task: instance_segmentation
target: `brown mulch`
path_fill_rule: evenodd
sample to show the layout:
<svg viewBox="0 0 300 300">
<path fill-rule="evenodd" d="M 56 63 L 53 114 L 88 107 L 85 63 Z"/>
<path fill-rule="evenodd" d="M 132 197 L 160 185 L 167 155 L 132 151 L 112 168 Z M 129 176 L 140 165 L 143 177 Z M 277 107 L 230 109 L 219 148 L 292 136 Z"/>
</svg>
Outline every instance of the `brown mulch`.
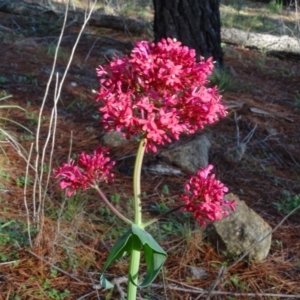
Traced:
<svg viewBox="0 0 300 300">
<path fill-rule="evenodd" d="M 300 194 L 299 168 L 300 162 L 299 146 L 300 138 L 300 62 L 279 60 L 254 51 L 237 47 L 226 46 L 224 60 L 231 74 L 234 85 L 231 89 L 222 92 L 224 103 L 229 107 L 227 116 L 218 123 L 205 129 L 213 144 L 210 160 L 214 165 L 218 177 L 237 195 L 274 227 L 280 222 L 283 216 L 272 203 L 283 201 L 282 191 L 286 190 L 293 194 Z M 0 235 L 0 299 L 53 299 L 50 292 L 67 290 L 71 293 L 64 299 L 78 299 L 86 295 L 85 299 L 104 299 L 107 292 L 94 287 L 98 283 L 100 270 L 119 231 L 125 229 L 117 222 L 110 222 L 98 213 L 104 207 L 92 191 L 86 196 L 83 208 L 73 214 L 73 219 L 64 218 L 58 226 L 57 219 L 62 200 L 56 182 L 51 178 L 45 204 L 45 215 L 39 232 L 33 232 L 33 247 L 2 242 Z M 272 245 L 269 256 L 262 262 L 254 264 L 242 261 L 231 268 L 235 261 L 228 261 L 206 242 L 200 229 L 193 230 L 192 235 L 163 238 L 161 244 L 169 255 L 164 271 L 155 282 L 155 288 L 146 290 L 151 299 L 177 299 L 205 299 L 206 295 L 201 296 L 191 291 L 192 287 L 209 290 L 218 277 L 222 264 L 230 268 L 217 282 L 211 293 L 211 299 L 269 299 L 275 294 L 282 294 L 281 299 L 285 299 L 289 295 L 300 296 L 300 228 L 299 215 L 293 215 L 274 232 Z M 34 33 L 32 21 L 25 17 L 0 13 L 1 25 L 8 29 L 1 32 L 0 93 L 13 95 L 6 103 L 18 105 L 26 109 L 26 113 L 18 109 L 1 110 L 2 117 L 8 117 L 28 127 L 35 135 L 37 119 L 53 61 L 52 43 L 56 43 L 59 32 L 54 31 L 48 34 L 42 32 Z M 54 154 L 54 168 L 67 159 L 71 146 L 73 155 L 82 151 L 92 151 L 99 143 L 103 132 L 94 117 L 97 113 L 92 91 L 98 84 L 94 69 L 105 61 L 100 55 L 101 49 L 114 46 L 113 40 L 131 41 L 124 33 L 88 27 L 78 46 L 59 101 L 56 143 Z M 22 185 L 17 184 L 19 177 L 25 175 L 26 163 L 8 141 L 1 140 L 1 178 L 0 225 L 12 220 L 27 222 Z M 144 173 L 142 187 L 148 195 L 142 203 L 147 209 L 164 200 L 169 207 L 175 204 L 169 199 L 176 197 L 188 175 L 179 177 L 163 176 Z M 127 164 L 122 160 L 115 166 L 116 180 L 114 186 L 103 186 L 103 190 L 109 194 L 119 193 L 121 198 L 120 208 L 130 215 L 128 200 L 132 195 L 132 178 L 130 171 L 124 174 Z M 67 59 L 79 28 L 69 27 L 62 42 L 62 49 L 56 69 L 61 75 L 65 68 Z M 237 144 L 237 123 L 239 128 L 239 141 L 243 141 L 255 127 L 252 138 L 246 143 L 246 152 L 241 162 L 231 163 L 224 159 L 224 153 Z M 46 141 L 55 85 L 53 80 L 45 107 L 39 142 L 41 146 Z M 24 129 L 6 121 L 4 129 L 16 137 L 24 149 L 28 151 L 33 140 Z M 108 278 L 126 276 L 126 261 L 115 263 L 108 271 Z M 136 143 L 122 148 L 112 149 L 112 158 L 117 159 L 136 152 Z M 194 265 L 204 270 L 207 275 L 200 280 L 192 280 L 186 270 L 187 265 Z M 27 194 L 27 205 L 32 209 L 33 189 L 29 184 Z M 168 185 L 171 195 L 162 199 L 160 191 L 164 185 Z M 99 35 L 112 38 L 109 45 L 104 40 L 94 43 Z M 152 155 L 147 155 L 146 162 L 157 159 Z M 106 299 L 119 299 L 117 292 Z M 120 44 L 116 42 L 114 47 L 121 51 Z M 58 272 L 55 276 L 51 275 L 54 269 Z M 140 39 L 149 37 L 135 37 Z"/>
</svg>

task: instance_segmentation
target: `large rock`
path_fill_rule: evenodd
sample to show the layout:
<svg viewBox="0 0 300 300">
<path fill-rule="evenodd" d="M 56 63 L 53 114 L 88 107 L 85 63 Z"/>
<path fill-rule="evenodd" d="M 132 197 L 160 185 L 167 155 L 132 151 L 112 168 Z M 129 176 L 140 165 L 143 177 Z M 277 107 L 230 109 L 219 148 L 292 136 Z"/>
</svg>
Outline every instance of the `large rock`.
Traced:
<svg viewBox="0 0 300 300">
<path fill-rule="evenodd" d="M 235 195 L 231 194 L 226 195 L 227 200 L 235 199 L 237 206 L 235 212 L 233 212 L 227 217 L 221 220 L 215 222 L 211 225 L 208 226 L 208 237 L 212 244 L 226 256 L 230 258 L 237 258 L 241 256 L 252 247 L 254 247 L 247 256 L 250 261 L 260 261 L 266 258 L 269 252 L 271 244 L 271 234 L 268 235 L 272 230 L 271 226 L 267 223 L 256 213 Z"/>
<path fill-rule="evenodd" d="M 194 173 L 199 170 L 200 167 L 206 167 L 208 164 L 209 154 L 209 150 L 211 146 L 211 142 L 206 135 L 202 135 L 195 137 L 195 139 L 183 145 L 181 145 L 171 150 L 166 151 L 161 154 L 162 157 L 166 158 L 169 162 L 190 173 Z"/>
</svg>

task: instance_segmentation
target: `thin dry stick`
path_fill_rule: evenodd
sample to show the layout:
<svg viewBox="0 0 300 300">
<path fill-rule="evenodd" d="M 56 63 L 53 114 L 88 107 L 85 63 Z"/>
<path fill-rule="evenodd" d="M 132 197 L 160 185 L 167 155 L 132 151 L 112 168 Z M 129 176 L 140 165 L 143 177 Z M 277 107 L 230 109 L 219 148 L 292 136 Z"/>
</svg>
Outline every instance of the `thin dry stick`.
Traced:
<svg viewBox="0 0 300 300">
<path fill-rule="evenodd" d="M 177 281 L 168 279 L 170 281 L 176 282 L 178 284 L 176 285 L 167 285 L 167 289 L 171 290 L 180 291 L 188 293 L 199 294 L 198 299 L 200 295 L 201 296 L 206 294 L 209 293 L 212 295 L 235 296 L 233 297 L 274 297 L 279 298 L 284 297 L 282 298 L 300 299 L 300 295 L 299 294 L 293 295 L 284 294 L 266 293 L 245 293 L 231 292 L 215 291 L 211 291 L 203 290 L 200 288 L 198 288 L 191 286 L 185 284 L 186 288 L 179 287 L 178 285 L 182 285 L 182 283 L 178 282 Z M 164 289 L 162 288 L 164 288 L 162 284 L 151 284 L 151 287 Z"/>
<path fill-rule="evenodd" d="M 46 101 L 49 91 L 51 82 L 54 75 L 58 54 L 59 49 L 63 36 L 66 25 L 68 10 L 68 4 L 67 2 L 66 9 L 63 24 L 56 49 L 55 48 L 54 60 L 52 65 L 52 69 L 50 73 L 49 79 L 46 86 L 45 92 L 40 109 L 37 128 L 35 147 L 36 152 L 35 167 L 35 173 L 36 171 L 33 192 L 33 215 L 34 221 L 39 229 L 38 219 L 38 215 L 37 210 L 38 212 L 39 208 L 37 208 L 36 195 L 35 191 L 37 190 L 37 187 L 39 187 L 39 195 L 38 199 L 41 200 L 42 191 L 42 187 L 40 182 L 39 181 L 40 176 L 39 176 L 38 172 L 39 158 L 39 144 L 41 125 L 42 121 L 42 117 Z"/>
<path fill-rule="evenodd" d="M 52 129 L 53 129 L 53 135 L 55 135 L 56 129 L 55 130 L 56 122 L 55 120 L 54 125 L 54 129 L 52 126 L 53 118 L 57 115 L 57 111 L 56 106 L 61 94 L 62 89 L 66 76 L 68 72 L 73 59 L 74 55 L 76 49 L 82 34 L 90 18 L 96 4 L 96 0 L 92 6 L 90 11 L 88 13 L 87 17 L 86 17 L 79 33 L 72 49 L 70 57 L 66 67 L 66 69 L 58 86 L 54 101 L 54 107 L 51 115 L 51 119 L 49 127 L 48 135 L 42 151 L 42 156 L 40 160 L 40 166 L 41 170 L 39 180 L 40 183 L 43 181 L 43 174 L 42 169 L 44 162 L 48 145 L 51 137 L 51 133 Z M 37 215 L 44 214 L 44 204 L 47 194 L 47 185 L 44 189 L 43 196 L 42 193 L 42 188 L 41 184 L 39 186 L 39 206 L 37 212 L 36 210 Z M 50 157 L 52 160 L 53 156 L 55 140 L 55 137 L 53 137 L 52 142 L 52 147 Z M 47 183 L 48 183 L 51 175 L 51 170 L 49 170 L 48 175 Z M 65 27 L 67 11 L 65 15 L 64 25 Z M 63 27 L 62 32 L 65 31 Z M 57 49 L 59 48 L 59 43 Z M 56 55 L 57 53 L 58 51 L 56 51 Z M 67 7 L 68 9 L 68 4 Z"/>
<path fill-rule="evenodd" d="M 226 271 L 225 266 L 222 266 L 220 269 L 219 273 L 216 279 L 215 279 L 213 283 L 207 292 L 207 295 L 206 300 L 209 300 L 210 296 L 216 287 L 219 281 L 223 276 L 223 275 L 225 272 Z M 202 295 L 200 295 L 196 300 L 201 296 Z"/>
<path fill-rule="evenodd" d="M 5 138 L 12 147 L 14 148 L 18 155 L 19 155 L 26 161 L 27 161 L 26 157 L 23 154 L 23 152 L 26 153 L 26 151 L 18 142 L 15 138 L 6 131 L 0 128 L 0 132 L 5 136 Z M 32 164 L 31 167 L 33 168 Z"/>
<path fill-rule="evenodd" d="M 276 141 L 285 151 L 290 157 L 293 162 L 295 165 L 295 166 L 299 167 L 299 164 L 291 154 L 286 148 L 280 141 L 276 140 Z"/>
<path fill-rule="evenodd" d="M 72 150 L 73 138 L 73 131 L 71 131 L 70 136 L 70 143 L 68 157 L 68 162 L 70 162 Z"/>
<path fill-rule="evenodd" d="M 44 144 L 41 161 L 40 170 L 40 175 L 39 182 L 42 183 L 43 181 L 43 167 L 45 159 L 46 154 L 46 150 L 48 146 L 49 142 L 52 136 L 52 138 L 51 149 L 49 159 L 49 169 L 44 189 L 44 194 L 42 199 L 38 199 L 40 200 L 40 204 L 38 214 L 44 214 L 44 207 L 46 195 L 50 179 L 50 177 L 52 174 L 51 169 L 52 171 L 52 163 L 55 144 L 56 131 L 57 125 L 57 105 L 59 97 L 57 94 L 58 83 L 59 81 L 59 76 L 57 72 L 56 76 L 56 80 L 54 104 L 51 112 L 50 121 L 48 127 L 48 132 L 45 143 Z"/>
<path fill-rule="evenodd" d="M 16 264 L 21 263 L 19 262 L 26 260 L 24 259 L 20 260 L 17 260 L 11 261 L 0 263 L 0 266 L 8 265 L 12 264 Z"/>
<path fill-rule="evenodd" d="M 87 273 L 89 277 L 91 282 L 92 282 L 92 285 L 95 285 L 94 279 L 92 277 L 89 272 L 85 272 Z M 97 288 L 95 291 L 97 295 L 97 299 L 100 300 L 100 296 Z"/>
<path fill-rule="evenodd" d="M 89 57 L 95 46 L 98 41 L 101 40 L 102 37 L 98 37 L 94 42 L 87 55 L 86 56 L 85 61 L 84 59 L 85 63 L 89 58 Z"/>
<path fill-rule="evenodd" d="M 243 140 L 242 143 L 246 144 L 249 143 L 250 140 L 254 134 L 255 131 L 257 127 L 257 122 L 254 127 Z"/>
<path fill-rule="evenodd" d="M 23 196 L 26 213 L 27 223 L 27 230 L 30 246 L 32 249 L 33 243 L 32 245 L 31 230 L 31 226 L 30 213 L 28 208 L 27 199 L 27 184 L 24 185 L 23 194 Z M 25 180 L 25 184 L 29 179 L 29 165 L 27 162 L 26 167 Z M 32 152 L 33 148 L 33 143 L 31 143 L 30 151 L 29 152 L 28 157 L 28 161 L 32 160 L 31 159 Z"/>
<path fill-rule="evenodd" d="M 129 278 L 123 277 L 119 278 L 116 278 L 112 280 L 112 282 L 116 287 L 120 295 L 121 299 L 122 300 L 126 300 L 126 294 L 123 290 L 121 286 L 121 284 L 129 280 L 127 279 Z"/>
<path fill-rule="evenodd" d="M 163 281 L 164 291 L 165 299 L 167 300 L 168 298 L 167 293 L 166 282 L 166 278 L 165 273 L 163 268 L 161 272 L 162 272 L 162 277 Z"/>
<path fill-rule="evenodd" d="M 84 295 L 77 299 L 78 300 L 82 300 L 86 298 L 87 297 L 91 296 L 97 292 L 93 291 L 89 293 Z"/>
<path fill-rule="evenodd" d="M 239 130 L 238 121 L 241 117 L 242 116 L 238 116 L 238 118 L 236 112 L 234 112 L 234 118 L 236 126 L 237 140 L 237 147 L 240 143 L 240 134 Z"/>
</svg>

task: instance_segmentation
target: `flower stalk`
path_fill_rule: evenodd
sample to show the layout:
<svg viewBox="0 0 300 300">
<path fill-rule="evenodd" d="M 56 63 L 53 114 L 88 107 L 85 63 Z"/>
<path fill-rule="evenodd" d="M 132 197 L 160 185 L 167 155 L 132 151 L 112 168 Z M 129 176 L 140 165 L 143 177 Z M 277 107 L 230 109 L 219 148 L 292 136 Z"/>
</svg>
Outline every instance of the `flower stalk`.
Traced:
<svg viewBox="0 0 300 300">
<path fill-rule="evenodd" d="M 142 139 L 139 144 L 139 145 L 135 162 L 133 180 L 134 205 L 134 223 L 138 226 L 143 229 L 142 223 L 141 204 L 141 176 L 142 164 L 145 151 L 146 147 L 147 140 L 146 139 Z"/>
<path fill-rule="evenodd" d="M 142 219 L 141 194 L 141 176 L 142 164 L 145 151 L 146 147 L 147 139 L 141 139 L 139 145 L 135 162 L 133 180 L 134 204 L 134 224 L 143 229 Z M 140 262 L 141 253 L 140 244 L 136 244 L 135 238 L 133 241 L 133 248 L 130 257 L 129 275 L 128 284 L 128 300 L 132 300 L 136 299 L 137 288 L 138 280 L 138 274 Z"/>
<path fill-rule="evenodd" d="M 126 223 L 130 225 L 134 223 L 133 222 L 127 218 L 116 209 L 112 204 L 106 197 L 104 193 L 102 191 L 98 186 L 96 183 L 93 187 L 98 193 L 100 197 L 106 205 L 112 212 L 113 213 L 120 219 Z"/>
</svg>

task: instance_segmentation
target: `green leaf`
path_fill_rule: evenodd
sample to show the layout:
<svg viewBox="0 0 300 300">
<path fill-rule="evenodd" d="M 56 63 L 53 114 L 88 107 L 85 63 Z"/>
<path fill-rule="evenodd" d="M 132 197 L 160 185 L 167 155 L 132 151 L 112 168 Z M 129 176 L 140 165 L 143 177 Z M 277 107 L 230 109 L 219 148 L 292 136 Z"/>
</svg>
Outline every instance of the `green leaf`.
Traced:
<svg viewBox="0 0 300 300">
<path fill-rule="evenodd" d="M 143 230 L 134 224 L 132 224 L 132 233 L 138 237 L 142 245 L 143 245 L 144 255 L 147 267 L 147 272 L 144 281 L 137 286 L 141 287 L 146 287 L 150 285 L 154 280 L 160 271 L 167 257 L 167 254 L 159 245 L 149 233 Z M 130 279 L 134 285 L 132 278 L 130 278 Z"/>
<path fill-rule="evenodd" d="M 113 284 L 112 284 L 105 278 L 103 274 L 110 265 L 116 260 L 123 256 L 123 255 L 127 253 L 125 252 L 130 253 L 131 249 L 128 249 L 131 247 L 129 247 L 131 243 L 132 235 L 131 229 L 118 239 L 112 248 L 108 257 L 103 267 L 103 269 L 100 278 L 100 283 L 103 288 L 108 289 L 113 288 Z"/>
<path fill-rule="evenodd" d="M 141 246 L 143 246 L 144 255 L 147 268 L 147 272 L 143 282 L 136 286 L 141 287 L 146 287 L 150 285 L 156 277 L 161 269 L 167 257 L 167 253 L 161 248 L 151 235 L 133 223 L 130 230 L 117 240 L 112 249 L 103 268 L 100 279 L 100 283 L 102 287 L 108 289 L 113 288 L 113 285 L 105 278 L 103 274 L 108 267 L 117 259 L 121 257 L 126 253 L 130 254 L 132 250 L 140 250 Z M 133 280 L 129 274 L 129 278 L 132 283 L 136 285 Z"/>
<path fill-rule="evenodd" d="M 100 277 L 100 282 L 101 286 L 105 289 L 112 289 L 114 286 L 111 282 L 106 279 L 102 273 Z"/>
</svg>

